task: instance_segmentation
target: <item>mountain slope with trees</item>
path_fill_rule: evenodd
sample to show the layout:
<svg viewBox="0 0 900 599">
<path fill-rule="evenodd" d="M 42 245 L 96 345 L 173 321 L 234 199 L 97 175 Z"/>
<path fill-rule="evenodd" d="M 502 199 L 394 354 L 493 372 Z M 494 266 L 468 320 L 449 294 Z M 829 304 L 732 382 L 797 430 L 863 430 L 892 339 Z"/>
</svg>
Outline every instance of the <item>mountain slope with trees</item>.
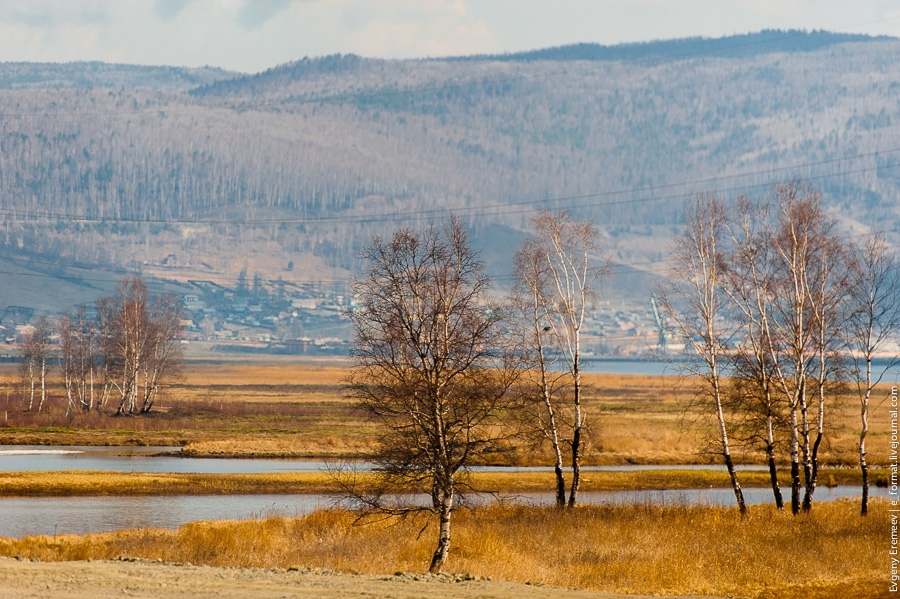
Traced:
<svg viewBox="0 0 900 599">
<path fill-rule="evenodd" d="M 516 237 L 537 209 L 564 209 L 596 221 L 602 242 L 619 261 L 639 267 L 664 260 L 686 199 L 701 190 L 763 194 L 774 181 L 806 176 L 848 225 L 876 223 L 889 231 L 899 227 L 900 147 L 895 140 L 899 113 L 900 65 L 895 60 L 900 40 L 835 34 L 771 31 L 716 40 L 682 40 L 610 47 L 583 45 L 513 55 L 413 60 L 378 60 L 346 55 L 304 59 L 246 77 L 222 71 L 73 63 L 68 65 L 0 64 L 0 245 L 8 252 L 24 251 L 48 259 L 142 270 L 174 254 L 185 272 L 233 280 L 243 268 L 273 278 L 338 281 L 355 268 L 358 250 L 374 235 L 455 212 L 477 230 L 494 226 Z"/>
</svg>

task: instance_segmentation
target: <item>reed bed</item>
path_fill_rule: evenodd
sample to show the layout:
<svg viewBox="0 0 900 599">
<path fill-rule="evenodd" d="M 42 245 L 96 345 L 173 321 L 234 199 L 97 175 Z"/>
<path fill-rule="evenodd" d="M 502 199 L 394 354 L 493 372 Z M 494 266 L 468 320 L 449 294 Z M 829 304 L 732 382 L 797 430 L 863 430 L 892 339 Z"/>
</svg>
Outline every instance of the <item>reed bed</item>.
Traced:
<svg viewBox="0 0 900 599">
<path fill-rule="evenodd" d="M 0 444 L 181 445 L 192 455 L 215 457 L 358 457 L 372 454 L 378 432 L 365 415 L 354 411 L 341 386 L 347 367 L 339 364 L 298 364 L 287 358 L 266 361 L 195 363 L 185 365 L 184 378 L 166 389 L 151 414 L 119 418 L 95 413 L 66 416 L 63 389 L 55 382 L 43 413 L 24 412 L 14 365 L 0 365 L 0 385 L 11 391 L 0 415 Z M 715 455 L 701 452 L 714 436 L 714 422 L 691 407 L 694 382 L 674 376 L 586 374 L 583 405 L 587 419 L 584 464 L 684 464 L 715 463 Z M 854 466 L 857 462 L 859 417 L 853 396 L 835 396 L 829 411 L 828 430 L 820 459 L 823 464 Z M 890 450 L 890 421 L 880 400 L 873 402 L 868 442 L 870 463 L 886 465 Z M 549 449 L 518 440 L 493 448 L 495 463 L 517 465 L 552 464 Z M 757 448 L 741 447 L 735 438 L 734 454 L 737 462 L 762 463 L 763 455 Z M 778 460 L 785 466 L 787 457 L 782 447 Z M 875 395 L 884 395 L 890 389 L 886 386 Z"/>
<path fill-rule="evenodd" d="M 502 579 L 613 592 L 675 594 L 733 595 L 769 599 L 886 596 L 888 576 L 884 548 L 889 521 L 887 501 L 875 500 L 868 517 L 860 518 L 857 503 L 840 501 L 816 505 L 812 512 L 795 517 L 767 507 L 754 507 L 743 520 L 734 508 L 637 505 L 619 506 L 584 506 L 569 510 L 515 506 L 495 506 L 457 512 L 448 570 Z M 125 556 L 232 567 L 311 567 L 366 573 L 425 570 L 433 547 L 434 527 L 419 536 L 424 519 L 399 521 L 374 518 L 360 522 L 358 514 L 328 509 L 298 518 L 275 517 L 244 521 L 195 522 L 173 530 L 150 529 L 86 535 L 35 536 L 17 540 L 0 538 L 0 554 L 47 560 L 107 559 Z"/>
<path fill-rule="evenodd" d="M 303 472 L 248 474 L 162 473 L 85 471 L 25 472 L 0 472 L 0 496 L 190 495 L 267 494 L 340 494 L 343 490 L 335 477 L 326 472 Z M 582 492 L 601 491 L 673 490 L 712 488 L 728 488 L 731 482 L 726 472 L 719 470 L 646 470 L 634 471 L 584 472 L 580 488 Z M 482 492 L 513 496 L 519 493 L 553 492 L 555 483 L 553 472 L 475 472 L 464 479 L 472 488 Z M 820 472 L 820 486 L 861 485 L 859 471 L 825 469 Z M 765 488 L 770 485 L 767 471 L 741 472 L 741 484 L 746 488 Z M 354 484 L 361 484 L 365 488 L 375 485 L 374 474 L 354 473 Z M 887 484 L 888 470 L 872 470 L 871 475 L 873 484 Z"/>
</svg>

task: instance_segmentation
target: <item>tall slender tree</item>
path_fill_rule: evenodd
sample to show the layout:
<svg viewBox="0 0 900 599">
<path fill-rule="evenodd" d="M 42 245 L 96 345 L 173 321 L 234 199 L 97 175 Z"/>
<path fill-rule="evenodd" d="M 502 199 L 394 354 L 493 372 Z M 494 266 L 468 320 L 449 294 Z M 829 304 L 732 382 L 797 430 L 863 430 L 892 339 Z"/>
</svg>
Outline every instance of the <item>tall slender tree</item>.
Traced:
<svg viewBox="0 0 900 599">
<path fill-rule="evenodd" d="M 860 514 L 864 516 L 868 514 L 869 483 L 866 442 L 869 426 L 869 404 L 876 387 L 883 379 L 888 370 L 896 366 L 900 360 L 897 350 L 889 350 L 900 327 L 900 265 L 895 254 L 890 251 L 882 235 L 874 234 L 864 239 L 855 252 L 853 284 L 849 286 L 852 304 L 848 330 L 848 343 L 851 354 L 850 374 L 855 385 L 859 403 L 861 424 L 858 447 L 859 463 L 862 477 Z M 875 366 L 875 358 L 886 354 L 888 359 L 879 366 Z"/>
<path fill-rule="evenodd" d="M 50 369 L 52 348 L 51 343 L 51 336 L 53 332 L 53 327 L 50 320 L 47 316 L 40 316 L 32 329 L 26 336 L 21 346 L 22 361 L 21 366 L 22 379 L 30 390 L 28 407 L 29 411 L 35 408 L 35 385 L 40 384 L 40 396 L 36 408 L 37 413 L 41 411 L 47 398 L 47 377 Z"/>
<path fill-rule="evenodd" d="M 81 306 L 73 312 L 62 315 L 58 320 L 57 329 L 60 339 L 60 357 L 67 399 L 67 416 L 77 409 L 81 411 L 90 411 L 94 405 L 94 380 L 98 346 L 97 341 L 97 322 L 89 316 L 87 306 Z"/>
<path fill-rule="evenodd" d="M 556 479 L 556 505 L 565 508 L 567 501 L 562 444 L 563 410 L 564 375 L 556 369 L 558 359 L 550 324 L 550 316 L 544 297 L 548 290 L 549 278 L 545 254 L 538 241 L 532 238 L 525 241 L 514 257 L 514 270 L 515 284 L 510 295 L 510 312 L 516 343 L 526 367 L 521 381 L 522 395 L 524 403 L 521 413 L 527 430 L 537 430 L 540 440 L 549 442 L 554 458 L 554 471 Z"/>
<path fill-rule="evenodd" d="M 765 228 L 769 207 L 768 201 L 758 202 L 742 196 L 735 204 L 727 223 L 730 241 L 730 255 L 726 263 L 723 287 L 733 306 L 731 319 L 738 323 L 742 341 L 730 348 L 732 367 L 731 378 L 736 384 L 735 390 L 743 407 L 746 431 L 750 439 L 762 439 L 776 508 L 783 511 L 783 498 L 778 479 L 776 455 L 776 431 L 783 423 L 783 401 L 774 384 L 774 359 L 780 352 L 774 341 L 771 329 L 772 303 L 775 299 L 773 253 Z"/>
<path fill-rule="evenodd" d="M 694 350 L 697 360 L 689 366 L 705 383 L 701 396 L 714 414 L 716 419 L 720 454 L 726 466 L 740 513 L 745 515 L 748 509 L 732 458 L 725 404 L 726 399 L 725 384 L 728 342 L 733 332 L 725 319 L 728 298 L 723 288 L 723 278 L 728 259 L 726 213 L 724 202 L 713 194 L 699 195 L 686 211 L 684 230 L 675 240 L 672 262 L 674 276 L 672 282 L 658 291 L 663 306 L 678 335 Z"/>
<path fill-rule="evenodd" d="M 570 397 L 571 418 L 568 427 L 572 435 L 567 441 L 570 450 L 572 478 L 566 503 L 570 508 L 576 504 L 580 485 L 581 457 L 584 450 L 586 417 L 582 405 L 583 384 L 581 339 L 588 310 L 596 297 L 598 284 L 609 271 L 608 262 L 598 260 L 597 230 L 592 222 L 575 219 L 567 213 L 541 212 L 530 220 L 535 236 L 524 245 L 517 260 L 516 277 L 520 287 L 528 293 L 535 306 L 530 312 L 532 336 L 532 347 L 541 347 L 538 358 L 545 359 L 544 349 L 551 346 L 559 355 L 568 378 L 567 385 L 571 390 Z M 540 386 L 541 398 L 547 408 L 547 425 L 555 427 L 559 423 L 553 408 L 554 396 L 547 377 L 544 362 L 539 367 L 545 370 Z M 551 442 L 556 435 L 558 448 L 559 430 L 550 429 Z M 557 473 L 557 498 L 562 477 Z"/>
</svg>

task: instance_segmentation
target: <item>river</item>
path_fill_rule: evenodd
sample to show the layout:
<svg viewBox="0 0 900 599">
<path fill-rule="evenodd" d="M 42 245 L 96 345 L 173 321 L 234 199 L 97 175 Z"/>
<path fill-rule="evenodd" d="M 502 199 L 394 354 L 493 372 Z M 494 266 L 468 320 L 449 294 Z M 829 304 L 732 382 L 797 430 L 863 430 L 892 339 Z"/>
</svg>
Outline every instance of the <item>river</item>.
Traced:
<svg viewBox="0 0 900 599">
<path fill-rule="evenodd" d="M 230 495 L 225 496 L 99 497 L 28 497 L 0 498 L 0 536 L 11 537 L 73 533 L 77 534 L 147 527 L 174 528 L 195 520 L 246 519 L 278 515 L 295 516 L 334 505 L 334 498 L 326 495 Z M 672 505 L 736 505 L 731 489 L 691 489 L 693 490 L 592 492 L 579 493 L 580 502 L 586 504 L 623 504 L 646 503 Z M 816 490 L 816 501 L 823 501 L 860 496 L 858 487 L 839 486 L 834 488 L 821 488 Z M 554 495 L 549 492 L 510 496 L 505 499 L 540 505 L 552 505 Z M 771 502 L 771 491 L 766 489 L 744 489 L 746 501 L 751 505 Z M 887 497 L 889 489 L 873 487 L 870 492 L 873 497 Z M 492 501 L 492 498 L 479 497 L 477 501 Z"/>
<path fill-rule="evenodd" d="M 322 495 L 203 495 L 199 496 L 83 497 L 16 497 L 0 498 L 0 536 L 11 537 L 97 532 L 146 527 L 175 528 L 192 520 L 244 519 L 272 515 L 300 515 L 334 504 L 334 497 Z M 257 460 L 185 458 L 158 454 L 176 452 L 178 447 L 0 446 L 0 471 L 37 471 L 82 470 L 197 473 L 256 473 L 317 471 L 325 467 L 325 462 L 294 460 Z M 714 489 L 584 492 L 579 495 L 582 504 L 626 503 L 735 505 L 733 492 L 727 489 Z M 603 471 L 661 469 L 725 469 L 716 465 L 658 466 L 588 466 L 584 470 Z M 818 488 L 816 499 L 821 502 L 860 495 L 858 487 Z M 504 499 L 549 506 L 554 500 L 553 493 L 549 492 L 509 496 Z M 771 502 L 771 491 L 766 489 L 744 489 L 748 504 Z M 490 471 L 530 471 L 551 469 L 533 467 L 516 469 L 487 466 Z M 872 497 L 887 497 L 889 489 L 872 487 Z M 764 468 L 760 466 L 740 466 L 746 470 Z M 493 501 L 484 495 L 475 501 Z"/>
<path fill-rule="evenodd" d="M 96 470 L 126 472 L 219 473 L 258 473 L 319 471 L 326 469 L 326 462 L 319 461 L 284 459 L 236 459 L 180 457 L 176 455 L 180 447 L 163 447 L 43 446 L 30 445 L 16 446 L 0 446 L 0 471 L 33 471 Z M 725 469 L 720 465 L 619 465 L 615 466 L 584 466 L 582 470 L 591 471 L 651 470 L 668 469 Z M 512 468 L 499 466 L 479 468 L 485 471 L 529 471 L 552 470 L 548 467 L 530 467 Z M 765 469 L 765 466 L 739 465 L 738 469 L 748 470 Z"/>
</svg>

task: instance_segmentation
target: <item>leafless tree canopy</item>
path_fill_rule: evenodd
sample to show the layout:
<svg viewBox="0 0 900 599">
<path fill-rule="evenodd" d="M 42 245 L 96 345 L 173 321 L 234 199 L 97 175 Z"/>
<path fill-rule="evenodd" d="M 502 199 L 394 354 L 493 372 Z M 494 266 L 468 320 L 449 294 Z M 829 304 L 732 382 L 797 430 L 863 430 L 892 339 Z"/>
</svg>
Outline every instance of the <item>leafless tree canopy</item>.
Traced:
<svg viewBox="0 0 900 599">
<path fill-rule="evenodd" d="M 678 333 L 693 350 L 701 367 L 695 370 L 707 380 L 712 409 L 717 415 L 723 456 L 729 464 L 727 438 L 733 431 L 764 446 L 777 506 L 782 507 L 776 468 L 776 448 L 787 446 L 791 468 L 791 512 L 810 510 L 818 479 L 819 457 L 836 389 L 847 380 L 847 355 L 857 359 L 849 374 L 858 382 L 861 406 L 860 463 L 865 476 L 865 439 L 868 399 L 878 376 L 873 377 L 871 361 L 875 351 L 884 349 L 886 337 L 897 330 L 897 265 L 877 237 L 858 245 L 838 234 L 837 223 L 823 208 L 819 192 L 801 181 L 779 184 L 760 202 L 741 197 L 730 209 L 720 199 L 707 199 L 689 211 L 685 229 L 675 249 L 675 281 L 668 291 L 668 311 Z"/>
<path fill-rule="evenodd" d="M 162 381 L 177 374 L 182 360 L 180 338 L 182 312 L 180 300 L 172 295 L 152 295 L 140 277 L 128 276 L 120 283 L 115 295 L 98 298 L 93 315 L 86 305 L 60 317 L 58 323 L 60 368 L 66 395 L 67 414 L 71 415 L 75 410 L 103 409 L 113 392 L 118 396 L 115 413 L 119 415 L 151 411 Z M 44 381 L 49 367 L 50 337 L 53 329 L 49 319 L 45 317 L 38 321 L 34 334 L 28 336 L 22 345 L 22 371 L 26 384 L 30 384 L 28 410 L 34 405 L 34 380 L 40 380 L 42 392 L 37 408 L 39 412 L 46 396 Z"/>
<path fill-rule="evenodd" d="M 116 295 L 100 303 L 105 331 L 103 335 L 106 372 L 107 380 L 116 391 L 119 399 L 116 414 L 131 414 L 149 411 L 152 407 L 162 377 L 172 373 L 180 363 L 180 346 L 176 335 L 180 330 L 181 311 L 180 302 L 172 296 L 162 296 L 152 297 L 144 282 L 137 277 L 128 277 L 119 284 Z"/>
<path fill-rule="evenodd" d="M 555 454 L 556 500 L 558 506 L 576 504 L 580 480 L 580 456 L 583 451 L 585 419 L 581 403 L 581 335 L 586 316 L 593 303 L 599 281 L 608 271 L 607 265 L 598 262 L 597 231 L 592 222 L 574 219 L 567 213 L 542 212 L 533 218 L 531 224 L 536 236 L 526 240 L 514 257 L 515 286 L 512 293 L 511 304 L 518 326 L 519 351 L 528 366 L 526 380 L 532 379 L 531 392 L 540 407 L 535 414 L 535 421 L 542 434 L 548 439 Z M 562 443 L 568 443 L 571 457 L 572 477 L 568 500 L 565 496 L 565 482 L 562 470 Z M 565 407 L 561 400 L 566 393 Z"/>
<path fill-rule="evenodd" d="M 381 425 L 382 436 L 377 463 L 385 478 L 385 486 L 399 492 L 431 493 L 431 505 L 426 507 L 440 519 L 439 541 L 429 570 L 438 572 L 446 561 L 450 545 L 450 518 L 459 488 L 458 475 L 496 438 L 500 412 L 510 381 L 497 350 L 501 348 L 500 311 L 487 300 L 489 281 L 476 254 L 470 249 L 463 226 L 454 218 L 442 228 L 430 227 L 420 230 L 401 229 L 389 240 L 375 238 L 365 253 L 365 275 L 353 284 L 359 305 L 352 317 L 356 335 L 352 353 L 354 363 L 347 385 L 361 409 L 372 415 Z M 377 497 L 370 503 L 384 510 L 389 508 Z"/>
</svg>

